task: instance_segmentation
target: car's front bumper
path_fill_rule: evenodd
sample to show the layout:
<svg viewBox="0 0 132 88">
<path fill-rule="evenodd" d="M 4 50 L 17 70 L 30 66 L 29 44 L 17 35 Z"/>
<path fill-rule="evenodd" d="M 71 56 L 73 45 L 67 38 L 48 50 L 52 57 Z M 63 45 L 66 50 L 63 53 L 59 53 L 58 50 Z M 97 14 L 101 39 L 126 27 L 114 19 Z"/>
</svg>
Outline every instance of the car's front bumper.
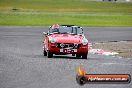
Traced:
<svg viewBox="0 0 132 88">
<path fill-rule="evenodd" d="M 56 47 L 56 45 L 49 44 L 51 45 L 48 47 L 48 50 L 54 54 L 87 54 L 88 52 L 88 44 L 86 45 L 82 45 L 78 48 L 60 48 Z"/>
</svg>

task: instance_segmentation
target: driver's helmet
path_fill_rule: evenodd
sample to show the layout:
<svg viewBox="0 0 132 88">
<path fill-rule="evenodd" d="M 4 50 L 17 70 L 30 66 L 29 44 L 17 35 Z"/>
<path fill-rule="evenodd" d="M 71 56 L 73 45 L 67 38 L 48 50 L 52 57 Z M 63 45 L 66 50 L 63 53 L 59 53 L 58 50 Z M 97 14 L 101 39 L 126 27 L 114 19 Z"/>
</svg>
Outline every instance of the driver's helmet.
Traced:
<svg viewBox="0 0 132 88">
<path fill-rule="evenodd" d="M 56 24 L 55 24 L 51 27 L 52 31 L 53 32 L 59 32 L 60 25 Z"/>
</svg>

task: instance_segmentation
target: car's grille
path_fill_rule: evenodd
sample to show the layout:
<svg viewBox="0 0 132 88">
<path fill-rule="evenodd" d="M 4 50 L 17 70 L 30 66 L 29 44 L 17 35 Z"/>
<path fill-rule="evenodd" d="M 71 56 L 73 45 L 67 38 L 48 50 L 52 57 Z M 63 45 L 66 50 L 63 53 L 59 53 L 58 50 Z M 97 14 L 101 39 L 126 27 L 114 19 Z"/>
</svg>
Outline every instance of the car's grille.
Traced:
<svg viewBox="0 0 132 88">
<path fill-rule="evenodd" d="M 57 47 L 60 48 L 75 48 L 76 49 L 80 47 L 80 44 L 67 43 L 57 43 Z"/>
</svg>

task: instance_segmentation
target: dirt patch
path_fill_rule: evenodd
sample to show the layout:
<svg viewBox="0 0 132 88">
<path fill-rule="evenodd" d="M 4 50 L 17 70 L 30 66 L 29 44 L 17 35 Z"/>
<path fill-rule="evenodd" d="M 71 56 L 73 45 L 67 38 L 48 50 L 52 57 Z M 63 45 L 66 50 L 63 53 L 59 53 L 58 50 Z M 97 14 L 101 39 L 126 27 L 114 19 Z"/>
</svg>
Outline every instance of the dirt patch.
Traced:
<svg viewBox="0 0 132 88">
<path fill-rule="evenodd" d="M 119 42 L 113 42 L 99 43 L 95 43 L 93 46 L 93 48 L 97 48 L 107 50 L 113 51 L 119 53 L 119 56 L 126 58 L 132 58 L 132 41 L 123 41 Z"/>
</svg>

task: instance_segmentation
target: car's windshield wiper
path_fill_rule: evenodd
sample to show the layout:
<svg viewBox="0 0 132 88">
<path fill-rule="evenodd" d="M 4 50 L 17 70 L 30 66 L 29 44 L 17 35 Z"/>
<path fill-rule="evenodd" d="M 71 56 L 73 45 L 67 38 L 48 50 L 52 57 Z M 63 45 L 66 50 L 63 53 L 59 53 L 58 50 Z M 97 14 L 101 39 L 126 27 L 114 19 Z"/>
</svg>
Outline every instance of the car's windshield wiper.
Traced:
<svg viewBox="0 0 132 88">
<path fill-rule="evenodd" d="M 71 34 L 68 32 L 63 32 L 60 34 Z"/>
<path fill-rule="evenodd" d="M 71 33 L 69 34 L 76 35 L 76 33 L 75 33 Z"/>
<path fill-rule="evenodd" d="M 53 34 L 59 34 L 59 32 L 53 32 Z"/>
</svg>

